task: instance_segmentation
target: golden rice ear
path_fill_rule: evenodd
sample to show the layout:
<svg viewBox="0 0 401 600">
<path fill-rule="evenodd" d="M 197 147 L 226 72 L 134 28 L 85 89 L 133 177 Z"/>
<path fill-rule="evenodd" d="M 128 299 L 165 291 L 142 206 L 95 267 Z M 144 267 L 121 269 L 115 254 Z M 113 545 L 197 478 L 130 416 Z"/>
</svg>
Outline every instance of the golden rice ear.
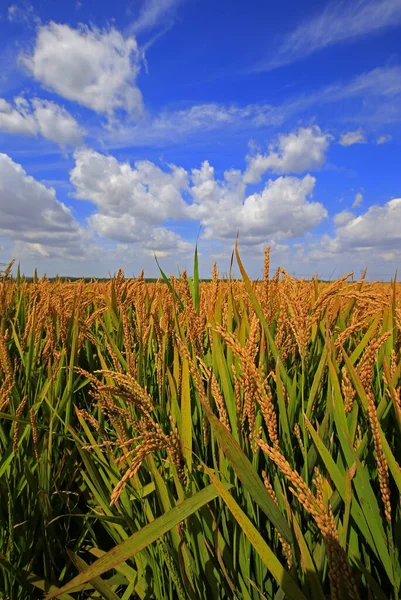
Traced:
<svg viewBox="0 0 401 600">
<path fill-rule="evenodd" d="M 45 591 L 52 597 L 79 593 L 91 586 L 105 598 L 127 597 L 216 598 L 285 596 L 291 600 L 376 597 L 380 600 L 398 597 L 401 567 L 395 559 L 401 553 L 399 497 L 401 490 L 399 459 L 401 452 L 401 286 L 349 280 L 347 275 L 334 282 L 297 279 L 281 268 L 271 274 L 270 248 L 265 249 L 263 279 L 251 280 L 235 248 L 242 279 L 220 277 L 215 262 L 211 280 L 200 281 L 196 255 L 194 272 L 148 281 L 143 274 L 131 279 L 121 271 L 106 281 L 14 277 L 11 269 L 0 277 L 0 541 L 0 593 L 26 600 Z"/>
</svg>

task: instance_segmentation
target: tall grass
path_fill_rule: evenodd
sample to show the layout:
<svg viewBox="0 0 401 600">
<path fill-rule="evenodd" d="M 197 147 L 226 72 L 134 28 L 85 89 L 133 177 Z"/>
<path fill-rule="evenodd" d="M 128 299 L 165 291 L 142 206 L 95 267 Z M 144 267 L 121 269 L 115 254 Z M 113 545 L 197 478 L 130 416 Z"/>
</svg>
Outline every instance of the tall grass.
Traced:
<svg viewBox="0 0 401 600">
<path fill-rule="evenodd" d="M 71 598 L 250 599 L 399 598 L 401 571 L 401 469 L 401 286 L 350 281 L 345 277 L 329 285 L 295 280 L 280 270 L 271 278 L 266 250 L 264 282 L 250 282 L 236 250 L 242 281 L 220 280 L 215 267 L 211 283 L 199 283 L 196 255 L 193 278 L 167 278 L 164 273 L 158 283 L 124 279 L 123 272 L 106 283 L 27 281 L 19 275 L 1 274 L 0 292 L 0 599 L 19 600 L 43 597 Z"/>
</svg>

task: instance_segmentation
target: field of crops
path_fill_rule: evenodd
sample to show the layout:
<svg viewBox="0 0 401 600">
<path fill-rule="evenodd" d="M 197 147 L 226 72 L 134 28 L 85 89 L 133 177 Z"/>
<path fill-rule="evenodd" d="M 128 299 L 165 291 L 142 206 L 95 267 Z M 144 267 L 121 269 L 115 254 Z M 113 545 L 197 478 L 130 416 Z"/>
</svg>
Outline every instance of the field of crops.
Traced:
<svg viewBox="0 0 401 600">
<path fill-rule="evenodd" d="M 198 282 L 196 254 L 193 277 L 162 278 L 156 283 L 146 283 L 142 277 L 126 280 L 121 272 L 107 283 L 28 281 L 4 271 L 0 279 L 0 599 L 17 600 L 41 598 L 121 598 L 199 600 L 396 599 L 400 597 L 401 509 L 401 284 L 374 284 L 345 277 L 331 284 L 293 280 L 284 271 L 269 274 L 269 254 L 266 250 L 264 282 L 250 282 L 236 250 L 236 259 L 243 279 L 222 281 L 214 269 L 212 282 Z"/>
</svg>

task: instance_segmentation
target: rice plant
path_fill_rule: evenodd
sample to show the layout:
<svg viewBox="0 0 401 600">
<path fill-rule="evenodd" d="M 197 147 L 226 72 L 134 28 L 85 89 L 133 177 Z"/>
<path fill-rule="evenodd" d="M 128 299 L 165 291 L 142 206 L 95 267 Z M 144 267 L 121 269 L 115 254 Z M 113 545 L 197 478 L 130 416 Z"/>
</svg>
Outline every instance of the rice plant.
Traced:
<svg viewBox="0 0 401 600">
<path fill-rule="evenodd" d="M 162 274 L 157 282 L 125 278 L 122 272 L 106 283 L 65 282 L 11 277 L 9 268 L 0 279 L 0 598 L 11 600 L 36 598 L 209 599 L 315 599 L 399 598 L 401 577 L 401 467 L 401 285 L 351 281 L 348 275 L 331 284 L 293 279 L 281 269 L 269 274 L 269 248 L 265 254 L 264 281 L 254 283 L 249 278 L 235 249 L 242 280 L 220 279 L 215 265 L 212 282 L 200 282 L 196 251 L 192 279 L 184 271 L 179 279 Z"/>
</svg>

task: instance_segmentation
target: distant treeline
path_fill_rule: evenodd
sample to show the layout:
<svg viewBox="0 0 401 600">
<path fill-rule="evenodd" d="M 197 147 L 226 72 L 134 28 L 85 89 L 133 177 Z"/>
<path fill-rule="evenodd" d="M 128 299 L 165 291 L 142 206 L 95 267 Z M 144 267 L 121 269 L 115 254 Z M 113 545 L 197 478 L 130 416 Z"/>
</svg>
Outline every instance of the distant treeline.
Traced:
<svg viewBox="0 0 401 600">
<path fill-rule="evenodd" d="M 95 281 L 103 283 L 110 281 L 111 277 L 100 278 L 90 277 L 77 277 L 59 276 L 54 277 L 46 277 L 47 280 L 51 282 L 55 282 L 59 281 L 64 283 L 69 282 L 82 281 L 88 283 Z M 145 283 L 156 283 L 158 280 L 160 283 L 164 283 L 162 278 L 144 278 Z M 24 280 L 31 283 L 35 281 L 35 278 L 32 276 L 21 276 Z M 200 279 L 201 282 L 211 282 L 211 279 Z M 126 277 L 125 280 L 136 279 L 133 277 Z"/>
<path fill-rule="evenodd" d="M 93 277 L 77 277 L 59 276 L 54 277 L 46 277 L 47 280 L 51 282 L 56 282 L 58 281 L 63 283 L 79 281 L 83 281 L 85 283 L 97 282 L 104 283 L 110 280 L 112 277 L 99 278 Z M 145 283 L 165 283 L 162 278 L 144 278 Z M 20 276 L 26 281 L 32 283 L 41 277 L 36 278 L 32 276 Z M 213 280 L 210 278 L 200 278 L 199 282 L 210 282 Z M 333 280 L 319 279 L 318 281 L 321 283 L 332 283 Z M 126 277 L 125 280 L 135 279 L 135 277 Z M 260 279 L 251 280 L 255 282 L 261 281 Z"/>
</svg>

